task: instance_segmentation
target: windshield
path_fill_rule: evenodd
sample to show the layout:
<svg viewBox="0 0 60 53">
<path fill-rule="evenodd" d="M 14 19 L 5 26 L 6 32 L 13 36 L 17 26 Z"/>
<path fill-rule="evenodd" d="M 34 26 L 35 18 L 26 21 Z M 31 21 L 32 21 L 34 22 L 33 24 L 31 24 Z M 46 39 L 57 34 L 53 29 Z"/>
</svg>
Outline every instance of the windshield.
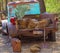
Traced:
<svg viewBox="0 0 60 53">
<path fill-rule="evenodd" d="M 40 7 L 38 2 L 34 3 L 35 2 L 31 3 L 32 2 L 28 3 L 22 3 L 24 4 L 16 3 L 9 3 L 8 6 L 8 16 L 10 17 L 11 16 L 15 16 L 16 11 L 15 10 L 19 4 L 20 6 L 19 8 L 18 6 L 19 11 L 22 12 L 20 11 L 24 12 L 21 10 L 21 6 L 22 8 L 24 11 L 23 7 L 24 8 L 23 6 L 28 4 L 28 6 L 26 6 L 30 9 L 24 13 L 26 14 L 24 15 L 33 15 L 40 14 Z M 18 12 L 18 14 L 19 14 L 19 13 Z M 22 14 L 23 13 L 21 13 L 21 14 Z"/>
</svg>

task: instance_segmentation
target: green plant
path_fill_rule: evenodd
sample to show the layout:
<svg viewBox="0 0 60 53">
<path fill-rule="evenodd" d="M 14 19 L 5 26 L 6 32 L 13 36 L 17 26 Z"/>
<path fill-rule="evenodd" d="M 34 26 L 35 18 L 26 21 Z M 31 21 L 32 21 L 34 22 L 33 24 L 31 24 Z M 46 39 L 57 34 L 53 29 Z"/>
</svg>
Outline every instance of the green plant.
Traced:
<svg viewBox="0 0 60 53">
<path fill-rule="evenodd" d="M 22 19 L 24 17 L 25 13 L 25 12 L 29 10 L 29 5 L 23 5 L 22 4 L 18 5 L 15 9 L 15 14 L 17 18 Z"/>
<path fill-rule="evenodd" d="M 1 0 L 0 1 L 1 3 Z"/>
<path fill-rule="evenodd" d="M 1 10 L 1 0 L 0 1 L 0 12 Z"/>
<path fill-rule="evenodd" d="M 45 0 L 46 7 L 46 11 L 50 13 L 60 13 L 60 6 L 59 8 L 60 4 L 60 0 Z"/>
</svg>

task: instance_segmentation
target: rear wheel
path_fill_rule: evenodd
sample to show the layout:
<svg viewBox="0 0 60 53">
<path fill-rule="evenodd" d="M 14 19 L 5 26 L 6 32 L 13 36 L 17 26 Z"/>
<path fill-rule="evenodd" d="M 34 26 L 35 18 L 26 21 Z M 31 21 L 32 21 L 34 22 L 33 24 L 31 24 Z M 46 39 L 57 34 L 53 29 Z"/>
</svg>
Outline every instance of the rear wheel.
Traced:
<svg viewBox="0 0 60 53">
<path fill-rule="evenodd" d="M 52 42 L 56 41 L 56 37 L 55 32 L 50 31 L 50 33 L 48 35 L 48 40 L 50 41 L 54 41 Z"/>
</svg>

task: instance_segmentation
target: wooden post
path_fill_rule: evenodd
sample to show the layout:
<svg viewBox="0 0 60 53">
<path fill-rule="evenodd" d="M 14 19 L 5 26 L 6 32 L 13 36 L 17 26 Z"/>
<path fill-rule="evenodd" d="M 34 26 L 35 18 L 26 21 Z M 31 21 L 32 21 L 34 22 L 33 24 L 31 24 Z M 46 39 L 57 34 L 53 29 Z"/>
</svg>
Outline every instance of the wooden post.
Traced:
<svg viewBox="0 0 60 53">
<path fill-rule="evenodd" d="M 7 6 L 8 0 L 6 0 L 6 8 L 5 6 L 6 10 L 6 13 L 7 13 Z M 7 15 L 7 14 L 6 14 L 6 15 Z"/>
</svg>

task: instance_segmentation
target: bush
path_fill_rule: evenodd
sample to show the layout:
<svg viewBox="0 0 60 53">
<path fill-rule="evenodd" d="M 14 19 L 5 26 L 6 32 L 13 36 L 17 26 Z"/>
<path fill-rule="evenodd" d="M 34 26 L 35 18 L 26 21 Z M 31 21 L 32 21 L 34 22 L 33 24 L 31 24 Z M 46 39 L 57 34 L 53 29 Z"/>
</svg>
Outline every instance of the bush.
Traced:
<svg viewBox="0 0 60 53">
<path fill-rule="evenodd" d="M 47 12 L 52 13 L 60 13 L 60 6 L 59 8 L 60 4 L 60 0 L 45 0 L 46 10 Z"/>
</svg>

